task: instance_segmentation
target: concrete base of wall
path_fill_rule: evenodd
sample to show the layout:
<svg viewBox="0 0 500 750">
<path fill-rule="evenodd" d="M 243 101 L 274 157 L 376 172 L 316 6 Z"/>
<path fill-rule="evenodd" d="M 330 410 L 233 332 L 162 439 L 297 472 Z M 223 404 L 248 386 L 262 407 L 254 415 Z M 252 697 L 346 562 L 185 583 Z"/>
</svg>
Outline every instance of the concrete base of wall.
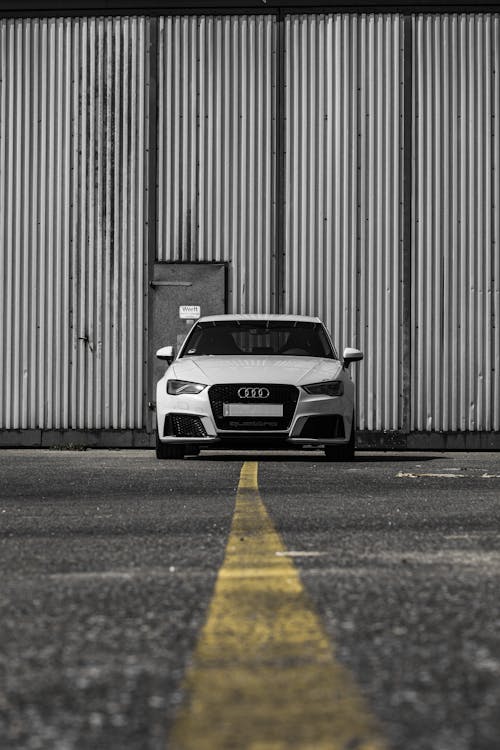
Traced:
<svg viewBox="0 0 500 750">
<path fill-rule="evenodd" d="M 413 432 L 407 434 L 395 431 L 376 432 L 372 431 L 358 431 L 356 444 L 358 449 L 363 450 L 402 451 L 493 451 L 500 450 L 500 432 L 452 432 L 448 433 L 430 432 Z"/>
<path fill-rule="evenodd" d="M 50 448 L 76 450 L 90 448 L 152 448 L 155 444 L 155 436 L 147 433 L 143 430 L 0 430 L 0 447 Z"/>
<path fill-rule="evenodd" d="M 155 436 L 142 430 L 0 430 L 0 448 L 49 448 L 74 450 L 92 448 L 153 448 L 155 444 Z M 479 432 L 433 433 L 415 432 L 407 434 L 395 431 L 359 431 L 357 435 L 357 448 L 361 450 L 384 451 L 500 451 L 500 432 Z"/>
</svg>

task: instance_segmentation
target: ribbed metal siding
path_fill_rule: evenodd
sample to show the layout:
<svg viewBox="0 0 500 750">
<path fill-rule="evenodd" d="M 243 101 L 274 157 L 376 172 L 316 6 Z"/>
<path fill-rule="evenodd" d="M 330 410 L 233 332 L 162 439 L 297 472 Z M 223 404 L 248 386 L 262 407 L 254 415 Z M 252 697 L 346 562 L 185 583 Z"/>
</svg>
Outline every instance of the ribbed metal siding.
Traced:
<svg viewBox="0 0 500 750">
<path fill-rule="evenodd" d="M 0 427 L 5 428 L 130 428 L 143 426 L 144 263 L 146 250 L 145 201 L 147 132 L 147 23 L 145 19 L 60 19 L 0 20 Z"/>
<path fill-rule="evenodd" d="M 358 369 L 358 422 L 363 429 L 396 429 L 402 427 L 401 384 L 402 317 L 401 312 L 402 254 L 402 23 L 398 15 L 304 15 L 285 18 L 286 174 L 285 284 L 287 313 L 318 314 L 329 326 L 338 346 L 354 345 L 364 349 L 366 360 Z"/>
<path fill-rule="evenodd" d="M 158 261 L 230 261 L 229 308 L 239 312 L 259 312 L 270 309 L 274 295 L 271 275 L 274 228 L 275 87 L 275 20 L 269 16 L 161 17 L 159 24 L 159 184 Z"/>
<path fill-rule="evenodd" d="M 414 285 L 413 314 L 414 321 L 413 368 L 413 430 L 500 430 L 500 16 L 484 15 L 419 16 L 414 17 L 414 207 L 413 211 Z"/>
</svg>

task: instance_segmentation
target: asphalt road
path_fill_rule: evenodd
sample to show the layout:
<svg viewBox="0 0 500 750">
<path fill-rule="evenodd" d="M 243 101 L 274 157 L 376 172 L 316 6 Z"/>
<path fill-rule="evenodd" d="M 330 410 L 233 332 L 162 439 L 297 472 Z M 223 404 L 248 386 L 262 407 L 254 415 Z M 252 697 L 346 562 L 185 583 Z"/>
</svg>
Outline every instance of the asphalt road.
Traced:
<svg viewBox="0 0 500 750">
<path fill-rule="evenodd" d="M 0 747 L 4 750 L 166 750 L 183 698 L 183 678 L 205 620 L 228 541 L 242 463 L 257 460 L 260 496 L 333 647 L 337 661 L 348 669 L 393 750 L 497 750 L 500 746 L 500 460 L 499 454 L 359 454 L 353 463 L 331 464 L 318 454 L 206 454 L 181 461 L 157 461 L 151 451 L 53 451 L 5 450 L 0 453 Z M 343 750 L 361 747 L 353 742 Z"/>
</svg>

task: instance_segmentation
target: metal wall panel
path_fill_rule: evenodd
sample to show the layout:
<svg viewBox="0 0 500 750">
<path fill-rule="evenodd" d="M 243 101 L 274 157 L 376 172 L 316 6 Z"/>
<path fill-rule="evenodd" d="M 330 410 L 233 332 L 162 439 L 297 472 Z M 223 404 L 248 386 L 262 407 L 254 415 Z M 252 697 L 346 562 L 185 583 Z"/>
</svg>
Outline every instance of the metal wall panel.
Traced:
<svg viewBox="0 0 500 750">
<path fill-rule="evenodd" d="M 229 261 L 229 310 L 241 312 L 262 312 L 274 307 L 274 288 L 272 276 L 272 255 L 274 251 L 275 116 L 275 69 L 276 33 L 274 18 L 267 16 L 193 16 L 161 18 L 159 24 L 159 125 L 158 261 Z"/>
<path fill-rule="evenodd" d="M 146 259 L 147 110 L 145 101 L 149 71 L 147 61 L 147 20 L 132 18 L 108 19 L 36 19 L 0 20 L 0 427 L 5 428 L 130 428 L 143 426 L 144 354 L 144 271 Z"/>
<path fill-rule="evenodd" d="M 286 312 L 318 315 L 327 323 L 338 346 L 356 345 L 364 351 L 366 359 L 358 371 L 358 421 L 361 429 L 399 429 L 402 425 L 402 299 L 402 154 L 403 137 L 402 110 L 402 21 L 398 15 L 288 15 L 285 28 L 285 91 L 286 143 L 285 206 Z"/>
<path fill-rule="evenodd" d="M 157 258 L 161 261 L 230 261 L 230 310 L 243 311 L 275 310 L 277 213 L 284 207 L 283 243 L 285 312 L 318 314 L 327 322 L 339 347 L 352 344 L 365 350 L 366 360 L 358 369 L 358 423 L 364 429 L 387 430 L 403 428 L 403 326 L 402 303 L 403 265 L 403 149 L 412 148 L 412 431 L 500 431 L 500 15 L 414 15 L 413 20 L 413 143 L 403 142 L 403 21 L 397 14 L 286 15 L 280 121 L 277 109 L 277 20 L 271 16 L 199 16 L 163 18 L 64 18 L 0 20 L 0 429 L 84 429 L 144 427 L 146 288 L 148 228 L 149 23 L 158 24 L 158 191 Z M 277 175 L 277 135 L 284 130 L 284 175 Z"/>
<path fill-rule="evenodd" d="M 500 430 L 500 20 L 498 15 L 414 16 L 414 202 L 413 213 L 414 287 L 413 310 L 414 332 L 412 359 L 413 429 L 433 431 Z"/>
</svg>

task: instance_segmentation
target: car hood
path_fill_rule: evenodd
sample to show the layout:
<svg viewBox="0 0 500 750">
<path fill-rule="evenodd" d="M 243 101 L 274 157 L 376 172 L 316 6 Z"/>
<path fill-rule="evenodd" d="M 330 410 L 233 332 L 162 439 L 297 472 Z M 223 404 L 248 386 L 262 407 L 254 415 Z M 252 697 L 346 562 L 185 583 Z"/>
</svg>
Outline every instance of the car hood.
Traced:
<svg viewBox="0 0 500 750">
<path fill-rule="evenodd" d="M 329 380 L 338 377 L 342 369 L 341 363 L 337 360 L 311 357 L 283 356 L 227 356 L 215 355 L 213 356 L 187 357 L 175 361 L 169 369 L 167 377 L 209 384 L 220 383 L 268 383 L 301 385 Z"/>
</svg>

